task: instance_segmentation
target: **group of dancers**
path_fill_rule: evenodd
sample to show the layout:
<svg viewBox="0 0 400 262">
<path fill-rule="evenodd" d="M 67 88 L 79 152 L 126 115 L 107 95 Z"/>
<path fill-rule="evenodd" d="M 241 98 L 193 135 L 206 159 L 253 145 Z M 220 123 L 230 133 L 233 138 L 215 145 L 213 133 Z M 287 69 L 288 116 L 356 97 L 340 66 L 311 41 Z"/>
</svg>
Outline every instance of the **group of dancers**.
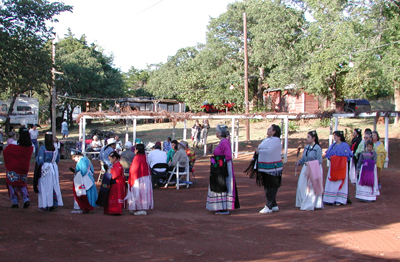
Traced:
<svg viewBox="0 0 400 262">
<path fill-rule="evenodd" d="M 356 186 L 356 199 L 365 202 L 376 201 L 381 185 L 381 173 L 387 154 L 377 132 L 366 129 L 362 140 L 361 129 L 355 129 L 350 146 L 346 143 L 343 131 L 334 131 L 333 136 L 334 142 L 327 150 L 325 156 L 329 161 L 329 167 L 324 188 L 322 162 L 323 156 L 317 132 L 311 130 L 307 135 L 307 145 L 304 149 L 302 158 L 294 164 L 302 167 L 298 181 L 295 206 L 303 210 L 322 209 L 324 205 L 347 205 L 349 197 L 349 181 Z M 72 158 L 77 163 L 75 169 L 71 168 L 75 175 L 73 184 L 74 200 L 74 210 L 70 213 L 86 213 L 92 211 L 97 206 L 104 206 L 104 214 L 121 214 L 125 205 L 134 215 L 146 215 L 148 210 L 154 207 L 152 182 L 144 145 L 136 144 L 135 155 L 130 167 L 127 187 L 123 166 L 119 163 L 120 155 L 115 151 L 109 152 L 110 171 L 105 174 L 98 194 L 93 176 L 95 170 L 90 160 L 77 151 L 72 151 Z M 216 214 L 229 214 L 229 211 L 240 207 L 238 193 L 232 160 L 232 152 L 230 147 L 228 126 L 218 124 L 215 135 L 221 140 L 211 156 L 210 178 L 206 208 Z M 282 180 L 283 164 L 281 155 L 282 147 L 280 139 L 281 131 L 279 126 L 272 124 L 267 131 L 267 138 L 260 143 L 246 172 L 251 178 L 255 178 L 258 185 L 263 186 L 266 198 L 266 204 L 259 212 L 265 214 L 279 211 L 276 196 Z M 38 195 L 38 206 L 40 211 L 51 211 L 63 205 L 57 164 L 60 158 L 58 150 L 54 143 L 54 135 L 48 131 L 45 136 L 45 143 L 40 147 L 36 160 L 33 188 Z M 6 182 L 13 208 L 18 208 L 18 192 L 23 198 L 24 208 L 30 207 L 30 200 L 27 188 L 27 178 L 30 160 L 33 149 L 28 130 L 22 127 L 19 131 L 19 140 L 7 146 L 4 152 L 6 171 Z"/>
<path fill-rule="evenodd" d="M 300 207 L 301 210 L 314 210 L 314 208 L 323 208 L 323 204 L 334 205 L 338 206 L 345 205 L 349 202 L 349 181 L 356 186 L 356 191 L 355 198 L 363 202 L 371 202 L 376 201 L 377 196 L 380 195 L 379 189 L 381 188 L 381 173 L 387 154 L 383 144 L 379 140 L 379 136 L 378 131 L 364 130 L 364 139 L 362 139 L 361 129 L 355 128 L 353 134 L 353 138 L 350 145 L 346 143 L 343 131 L 335 131 L 333 134 L 334 143 L 327 149 L 325 156 L 329 161 L 329 169 L 326 177 L 325 188 L 322 187 L 322 150 L 319 144 L 318 137 L 316 131 L 309 131 L 307 137 L 308 144 L 304 149 L 302 160 L 296 161 L 296 165 L 304 165 L 299 177 L 296 198 L 296 207 Z"/>
<path fill-rule="evenodd" d="M 153 194 L 150 170 L 146 161 L 145 149 L 143 144 L 137 144 L 135 151 L 136 155 L 130 167 L 127 187 L 123 166 L 119 163 L 120 155 L 115 151 L 110 152 L 108 157 L 112 165 L 109 171 L 104 174 L 102 184 L 98 193 L 93 176 L 94 168 L 90 160 L 79 151 L 75 150 L 71 151 L 72 159 L 77 163 L 75 168 L 69 168 L 74 174 L 73 188 L 74 200 L 74 210 L 70 213 L 79 214 L 90 212 L 97 206 L 104 207 L 104 214 L 121 214 L 125 205 L 133 215 L 146 215 L 148 210 L 153 208 Z M 36 160 L 33 182 L 34 191 L 38 194 L 38 210 L 45 212 L 52 211 L 63 205 L 63 200 L 60 185 L 58 167 L 60 156 L 58 149 L 55 143 L 56 139 L 51 132 L 46 132 L 44 143 L 40 148 Z M 5 148 L 4 153 L 6 172 L 6 184 L 12 204 L 11 208 L 19 208 L 18 195 L 21 195 L 24 203 L 23 208 L 28 208 L 31 202 L 27 187 L 27 179 L 31 158 L 34 148 L 27 128 L 23 127 L 19 129 L 19 139 Z"/>
</svg>

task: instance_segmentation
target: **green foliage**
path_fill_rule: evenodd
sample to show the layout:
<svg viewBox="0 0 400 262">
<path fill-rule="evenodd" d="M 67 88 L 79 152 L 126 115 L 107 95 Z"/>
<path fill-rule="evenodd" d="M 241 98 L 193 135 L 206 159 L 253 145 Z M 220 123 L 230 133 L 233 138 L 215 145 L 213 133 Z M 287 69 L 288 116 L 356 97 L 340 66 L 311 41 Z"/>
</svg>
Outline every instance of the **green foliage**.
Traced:
<svg viewBox="0 0 400 262">
<path fill-rule="evenodd" d="M 97 45 L 91 44 L 89 47 L 84 36 L 79 39 L 75 38 L 70 30 L 67 36 L 57 43 L 56 64 L 58 68 L 64 74 L 57 78 L 57 90 L 59 94 L 83 98 L 90 97 L 103 97 L 105 101 L 103 103 L 107 101 L 107 97 L 123 97 L 124 95 L 122 75 L 118 69 L 113 68 L 113 58 L 103 54 L 101 49 Z M 79 104 L 84 109 L 86 101 L 82 100 L 65 99 L 62 101 L 62 108 L 66 109 L 70 107 L 72 109 Z"/>
<path fill-rule="evenodd" d="M 330 126 L 331 119 L 329 118 L 323 118 L 318 121 L 318 126 L 326 128 Z"/>
</svg>

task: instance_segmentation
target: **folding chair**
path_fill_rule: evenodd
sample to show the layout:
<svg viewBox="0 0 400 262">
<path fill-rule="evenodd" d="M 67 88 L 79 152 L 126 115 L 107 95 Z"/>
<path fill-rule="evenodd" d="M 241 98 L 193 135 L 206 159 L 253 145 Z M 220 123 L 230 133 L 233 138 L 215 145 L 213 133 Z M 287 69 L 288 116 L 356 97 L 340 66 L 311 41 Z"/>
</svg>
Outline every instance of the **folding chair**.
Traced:
<svg viewBox="0 0 400 262">
<path fill-rule="evenodd" d="M 179 186 L 183 186 L 186 185 L 187 189 L 191 183 L 192 184 L 193 183 L 189 181 L 189 174 L 190 176 L 189 167 L 189 161 L 188 161 L 185 163 L 178 162 L 178 163 L 174 168 L 173 170 L 169 172 L 170 174 L 166 184 L 165 183 L 165 188 L 167 188 L 171 180 L 174 175 L 176 176 L 176 184 L 177 190 L 179 190 Z M 179 180 L 180 176 L 186 176 L 186 181 L 181 181 Z M 180 171 L 179 169 L 184 167 L 184 171 Z"/>
<path fill-rule="evenodd" d="M 152 180 L 153 188 L 157 186 L 164 186 L 165 183 L 161 183 L 158 181 L 162 180 L 165 181 L 168 177 L 167 171 L 168 165 L 169 164 L 163 163 L 156 163 L 151 169 Z M 162 172 L 154 170 L 156 169 L 160 169 L 163 168 L 166 170 Z"/>
</svg>

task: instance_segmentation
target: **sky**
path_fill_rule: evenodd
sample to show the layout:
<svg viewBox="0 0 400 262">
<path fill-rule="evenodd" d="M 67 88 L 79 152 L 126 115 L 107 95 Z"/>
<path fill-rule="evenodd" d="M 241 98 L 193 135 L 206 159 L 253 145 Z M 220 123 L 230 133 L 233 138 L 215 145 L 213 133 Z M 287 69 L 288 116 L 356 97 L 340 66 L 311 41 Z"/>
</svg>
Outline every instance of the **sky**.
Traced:
<svg viewBox="0 0 400 262">
<path fill-rule="evenodd" d="M 235 0 L 119 0 L 112 1 L 105 0 L 58 0 L 74 7 L 72 13 L 65 12 L 55 17 L 60 21 L 51 25 L 57 34 L 58 38 L 63 38 L 70 28 L 77 39 L 86 34 L 88 44 L 94 43 L 103 48 L 105 54 L 114 56 L 114 67 L 120 68 L 122 72 L 127 72 L 132 66 L 138 69 L 146 69 L 149 64 L 165 63 L 169 56 L 173 56 L 181 48 L 194 46 L 198 43 L 205 43 L 207 27 L 211 17 L 215 18 L 226 11 L 229 3 L 235 2 Z"/>
</svg>

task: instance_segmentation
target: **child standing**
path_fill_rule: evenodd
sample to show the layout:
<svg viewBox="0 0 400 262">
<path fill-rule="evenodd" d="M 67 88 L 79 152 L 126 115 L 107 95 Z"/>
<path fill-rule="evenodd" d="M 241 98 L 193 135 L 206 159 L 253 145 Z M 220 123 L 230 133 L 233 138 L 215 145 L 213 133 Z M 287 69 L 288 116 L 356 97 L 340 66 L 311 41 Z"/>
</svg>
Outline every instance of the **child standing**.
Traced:
<svg viewBox="0 0 400 262">
<path fill-rule="evenodd" d="M 369 202 L 376 201 L 376 196 L 380 194 L 378 186 L 377 169 L 376 165 L 377 155 L 374 149 L 374 146 L 372 140 L 368 140 L 366 143 L 366 148 L 360 155 L 359 160 L 357 166 L 358 171 L 359 169 L 359 176 L 357 180 L 356 189 L 356 198 L 363 202 Z"/>
</svg>

